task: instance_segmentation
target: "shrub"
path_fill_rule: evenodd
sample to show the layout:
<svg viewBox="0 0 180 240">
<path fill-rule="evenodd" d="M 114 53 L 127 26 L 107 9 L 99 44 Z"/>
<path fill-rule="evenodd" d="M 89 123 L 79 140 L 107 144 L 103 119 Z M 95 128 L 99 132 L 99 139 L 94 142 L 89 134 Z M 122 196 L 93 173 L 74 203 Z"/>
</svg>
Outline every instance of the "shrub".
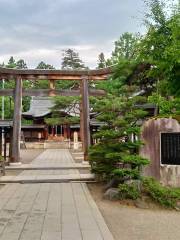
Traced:
<svg viewBox="0 0 180 240">
<path fill-rule="evenodd" d="M 131 185 L 127 184 L 123 183 L 125 184 L 119 184 L 119 187 L 118 185 L 120 199 L 131 199 L 136 200 L 140 195 L 139 189 L 138 188 L 136 184 L 132 183 Z"/>
<path fill-rule="evenodd" d="M 119 179 L 120 182 L 125 180 L 132 179 L 139 179 L 141 178 L 140 173 L 138 169 L 128 169 L 125 168 L 121 169 L 116 169 L 114 170 L 112 175 L 117 179 Z"/>
<path fill-rule="evenodd" d="M 143 187 L 145 192 L 152 197 L 152 199 L 159 203 L 161 205 L 165 207 L 173 208 L 176 207 L 176 204 L 179 199 L 180 201 L 180 189 L 176 188 L 171 188 L 162 186 L 159 182 L 152 178 L 147 177 L 143 179 Z"/>
</svg>

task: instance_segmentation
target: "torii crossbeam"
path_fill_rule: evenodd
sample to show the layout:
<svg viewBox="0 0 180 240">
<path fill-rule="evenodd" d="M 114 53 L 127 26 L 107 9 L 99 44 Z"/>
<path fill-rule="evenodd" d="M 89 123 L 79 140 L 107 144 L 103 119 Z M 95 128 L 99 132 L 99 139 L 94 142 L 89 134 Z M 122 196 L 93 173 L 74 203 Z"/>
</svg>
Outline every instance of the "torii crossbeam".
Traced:
<svg viewBox="0 0 180 240">
<path fill-rule="evenodd" d="M 54 96 L 58 95 L 69 96 L 81 96 L 82 101 L 81 104 L 81 118 L 80 125 L 82 137 L 83 149 L 84 155 L 84 159 L 87 160 L 88 153 L 88 149 L 90 145 L 90 127 L 89 104 L 89 95 L 97 96 L 103 95 L 104 91 L 100 90 L 88 89 L 88 81 L 106 80 L 112 72 L 112 67 L 102 69 L 96 70 L 45 70 L 23 69 L 14 69 L 0 68 L 0 80 L 11 80 L 9 79 L 15 80 L 15 89 L 4 89 L 0 90 L 0 96 L 14 96 L 14 105 L 13 126 L 12 149 L 11 154 L 12 154 L 10 159 L 11 163 L 16 163 L 20 162 L 20 152 L 21 130 L 22 101 L 22 96 Z M 73 81 L 75 80 L 80 81 L 80 91 L 76 90 L 69 91 L 65 90 L 61 90 L 55 89 L 55 80 L 69 80 Z M 23 89 L 23 80 L 34 80 L 38 81 L 43 80 L 49 80 L 49 89 Z"/>
</svg>

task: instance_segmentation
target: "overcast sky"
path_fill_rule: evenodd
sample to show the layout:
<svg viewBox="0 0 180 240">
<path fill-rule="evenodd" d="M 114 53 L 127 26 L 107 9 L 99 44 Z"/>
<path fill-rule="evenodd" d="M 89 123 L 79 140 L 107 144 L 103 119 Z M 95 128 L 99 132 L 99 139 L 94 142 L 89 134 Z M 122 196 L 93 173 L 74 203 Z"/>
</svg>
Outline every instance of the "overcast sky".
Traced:
<svg viewBox="0 0 180 240">
<path fill-rule="evenodd" d="M 61 63 L 62 49 L 72 48 L 78 51 L 84 63 L 92 68 L 96 66 L 98 53 L 103 52 L 108 57 L 113 49 L 113 43 L 124 31 L 133 32 L 145 32 L 142 23 L 144 8 L 143 0 L 28 0 L 0 0 L 0 63 L 8 61 L 9 57 L 13 55 L 17 59 L 23 58 L 31 68 L 36 67 L 39 62 L 43 60 L 47 63 L 51 64 L 60 69 Z"/>
</svg>

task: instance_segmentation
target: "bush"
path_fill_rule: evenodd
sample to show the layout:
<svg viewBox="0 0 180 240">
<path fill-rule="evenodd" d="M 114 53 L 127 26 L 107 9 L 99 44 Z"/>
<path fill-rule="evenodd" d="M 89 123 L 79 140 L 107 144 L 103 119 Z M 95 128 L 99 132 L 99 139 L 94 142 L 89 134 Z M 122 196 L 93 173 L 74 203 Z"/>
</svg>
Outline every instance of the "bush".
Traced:
<svg viewBox="0 0 180 240">
<path fill-rule="evenodd" d="M 143 187 L 145 192 L 152 197 L 153 201 L 154 200 L 161 205 L 165 207 L 173 208 L 176 207 L 176 204 L 179 199 L 180 201 L 180 189 L 176 188 L 171 188 L 162 186 L 159 182 L 152 178 L 149 178 L 147 177 L 143 179 Z"/>
<path fill-rule="evenodd" d="M 141 178 L 140 173 L 138 169 L 129 169 L 123 168 L 125 169 L 115 169 L 113 172 L 112 176 L 116 178 L 117 180 L 118 178 L 120 182 L 130 179 L 139 179 Z"/>
<path fill-rule="evenodd" d="M 132 183 L 131 185 L 127 184 L 123 183 L 125 184 L 119 184 L 119 187 L 118 185 L 120 199 L 131 199 L 136 200 L 140 195 L 139 189 L 138 189 L 137 185 Z"/>
</svg>

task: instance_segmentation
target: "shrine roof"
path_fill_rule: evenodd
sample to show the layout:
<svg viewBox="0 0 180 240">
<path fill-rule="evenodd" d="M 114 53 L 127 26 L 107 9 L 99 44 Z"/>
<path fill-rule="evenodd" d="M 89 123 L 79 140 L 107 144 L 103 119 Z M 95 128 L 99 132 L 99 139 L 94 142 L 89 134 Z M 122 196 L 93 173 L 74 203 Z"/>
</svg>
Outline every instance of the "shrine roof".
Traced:
<svg viewBox="0 0 180 240">
<path fill-rule="evenodd" d="M 22 113 L 23 116 L 26 117 L 38 118 L 47 116 L 48 115 L 51 113 L 52 113 L 52 107 L 56 106 L 52 98 L 48 97 L 32 97 L 30 104 L 30 108 L 29 111 Z M 71 116 L 75 116 L 80 115 L 79 105 L 75 104 L 75 105 L 70 106 L 67 108 L 63 110 L 60 111 L 70 115 Z"/>
</svg>

